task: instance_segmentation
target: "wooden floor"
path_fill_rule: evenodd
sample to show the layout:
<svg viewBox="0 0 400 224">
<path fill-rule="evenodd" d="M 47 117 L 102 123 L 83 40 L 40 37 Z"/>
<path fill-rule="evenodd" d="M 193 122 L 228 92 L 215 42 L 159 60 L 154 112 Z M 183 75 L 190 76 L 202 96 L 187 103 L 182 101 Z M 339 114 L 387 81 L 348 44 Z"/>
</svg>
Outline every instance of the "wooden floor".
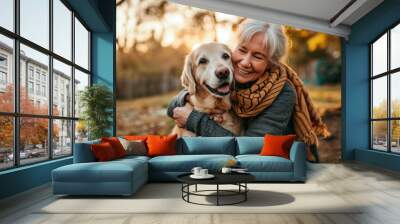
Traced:
<svg viewBox="0 0 400 224">
<path fill-rule="evenodd" d="M 368 205 L 363 208 L 361 213 L 353 214 L 150 214 L 39 214 L 33 213 L 37 208 L 54 200 L 49 184 L 2 201 L 0 201 L 0 223 L 26 223 L 30 224 L 69 223 L 84 223 L 127 224 L 131 223 L 146 224 L 155 224 L 159 223 L 166 224 L 184 224 L 188 223 L 199 224 L 218 224 L 223 223 L 234 224 L 243 223 L 248 224 L 257 223 L 302 223 L 306 224 L 319 223 L 359 223 L 400 224 L 400 174 L 394 173 L 357 163 L 346 163 L 342 164 L 309 164 L 308 183 L 316 183 L 335 193 L 346 201 L 362 202 Z"/>
</svg>

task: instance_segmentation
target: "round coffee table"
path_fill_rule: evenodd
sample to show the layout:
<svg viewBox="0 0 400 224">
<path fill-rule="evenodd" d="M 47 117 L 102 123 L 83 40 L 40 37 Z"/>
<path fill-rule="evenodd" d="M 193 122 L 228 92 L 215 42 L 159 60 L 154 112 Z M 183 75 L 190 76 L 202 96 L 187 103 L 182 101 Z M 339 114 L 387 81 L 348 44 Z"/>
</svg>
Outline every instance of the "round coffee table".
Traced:
<svg viewBox="0 0 400 224">
<path fill-rule="evenodd" d="M 246 184 L 255 180 L 255 178 L 253 175 L 246 173 L 231 173 L 225 174 L 219 173 L 213 174 L 215 177 L 211 179 L 194 179 L 190 177 L 191 173 L 188 174 L 183 174 L 178 176 L 176 179 L 182 183 L 181 192 L 182 190 L 182 199 L 189 203 L 203 205 L 217 205 L 217 206 L 238 204 L 247 200 L 247 193 L 249 190 Z M 216 204 L 207 204 L 197 203 L 190 200 L 190 196 L 216 197 Z M 234 196 L 241 196 L 239 200 L 229 203 L 220 203 L 221 197 L 231 197 Z M 198 190 L 196 185 L 216 185 L 216 190 Z M 220 189 L 220 185 L 234 185 L 238 186 L 238 190 L 228 190 Z M 192 185 L 196 186 L 194 191 L 190 191 L 190 186 L 194 186 Z M 205 194 L 210 192 L 215 192 L 215 194 Z"/>
</svg>

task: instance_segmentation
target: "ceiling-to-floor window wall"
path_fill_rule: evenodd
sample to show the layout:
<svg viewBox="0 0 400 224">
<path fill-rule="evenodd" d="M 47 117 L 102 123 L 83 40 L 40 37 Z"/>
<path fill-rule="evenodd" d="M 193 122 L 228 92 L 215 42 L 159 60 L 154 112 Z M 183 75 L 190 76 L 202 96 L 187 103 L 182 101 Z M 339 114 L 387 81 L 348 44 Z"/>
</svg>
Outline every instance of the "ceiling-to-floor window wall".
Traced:
<svg viewBox="0 0 400 224">
<path fill-rule="evenodd" d="M 79 120 L 79 92 L 90 85 L 91 75 L 90 62 L 91 34 L 88 28 L 66 2 L 62 0 L 1 0 L 0 5 L 0 170 L 11 169 L 17 167 L 72 155 L 73 142 L 86 140 L 86 128 Z"/>
</svg>

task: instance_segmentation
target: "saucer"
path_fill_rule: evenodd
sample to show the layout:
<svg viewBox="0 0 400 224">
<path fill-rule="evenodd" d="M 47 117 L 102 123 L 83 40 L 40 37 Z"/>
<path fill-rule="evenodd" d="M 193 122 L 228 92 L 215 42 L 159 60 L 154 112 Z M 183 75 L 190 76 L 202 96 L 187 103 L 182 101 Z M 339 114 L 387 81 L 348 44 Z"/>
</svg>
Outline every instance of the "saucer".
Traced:
<svg viewBox="0 0 400 224">
<path fill-rule="evenodd" d="M 196 175 L 192 174 L 191 176 L 190 174 L 190 178 L 197 179 L 210 179 L 215 177 L 215 176 L 211 174 L 203 175 Z"/>
</svg>

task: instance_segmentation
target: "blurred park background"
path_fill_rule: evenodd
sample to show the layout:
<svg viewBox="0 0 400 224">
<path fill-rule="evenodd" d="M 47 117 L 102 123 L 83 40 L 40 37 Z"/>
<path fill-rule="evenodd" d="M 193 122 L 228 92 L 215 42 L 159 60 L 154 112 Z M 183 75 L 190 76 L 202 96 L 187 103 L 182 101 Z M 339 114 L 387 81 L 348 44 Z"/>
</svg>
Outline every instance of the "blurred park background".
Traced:
<svg viewBox="0 0 400 224">
<path fill-rule="evenodd" d="M 181 90 L 180 77 L 185 56 L 200 43 L 215 41 L 224 43 L 232 48 L 236 45 L 235 34 L 239 24 L 244 18 L 182 5 L 162 0 L 117 0 L 117 135 L 164 134 L 169 134 L 174 124 L 173 120 L 166 116 L 166 107 L 174 95 Z M 321 141 L 319 149 L 322 162 L 339 162 L 341 155 L 340 135 L 341 123 L 341 95 L 340 91 L 341 65 L 341 53 L 340 38 L 326 34 L 284 26 L 289 40 L 289 51 L 285 61 L 298 72 L 311 94 L 313 100 L 332 134 L 330 138 Z"/>
</svg>

